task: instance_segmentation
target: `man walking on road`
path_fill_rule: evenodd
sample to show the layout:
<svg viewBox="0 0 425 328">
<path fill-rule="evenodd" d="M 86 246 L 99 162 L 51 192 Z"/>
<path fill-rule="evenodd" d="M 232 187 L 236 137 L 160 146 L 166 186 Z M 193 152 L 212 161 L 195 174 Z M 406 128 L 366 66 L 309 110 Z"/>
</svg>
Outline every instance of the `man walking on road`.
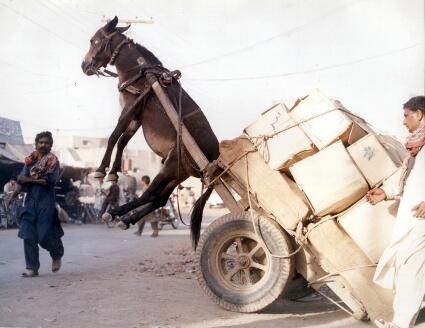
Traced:
<svg viewBox="0 0 425 328">
<path fill-rule="evenodd" d="M 35 141 L 36 150 L 32 152 L 29 156 L 25 158 L 25 165 L 21 173 L 18 178 L 18 182 L 27 194 L 21 220 L 18 236 L 24 240 L 24 248 L 26 267 L 26 271 L 21 275 L 24 277 L 32 277 L 37 276 L 40 265 L 39 260 L 39 249 L 38 244 L 49 252 L 52 258 L 52 271 L 55 272 L 59 270 L 61 266 L 61 259 L 64 253 L 64 249 L 61 238 L 64 234 L 59 221 L 55 205 L 55 185 L 59 177 L 59 162 L 56 156 L 51 153 L 53 142 L 52 134 L 47 131 L 37 134 Z"/>
<path fill-rule="evenodd" d="M 386 199 L 400 198 L 400 203 L 390 245 L 384 252 L 378 264 L 374 279 L 381 286 L 394 290 L 394 297 L 393 306 L 394 314 L 392 322 L 388 323 L 381 320 L 374 322 L 381 327 L 407 328 L 414 326 L 425 292 L 425 148 L 425 96 L 418 96 L 410 99 L 404 106 L 404 124 L 410 133 L 407 139 L 406 147 L 410 155 L 404 163 L 400 181 L 395 181 L 394 185 L 388 185 L 384 188 L 375 188 L 366 195 L 370 203 L 375 204 Z"/>
</svg>

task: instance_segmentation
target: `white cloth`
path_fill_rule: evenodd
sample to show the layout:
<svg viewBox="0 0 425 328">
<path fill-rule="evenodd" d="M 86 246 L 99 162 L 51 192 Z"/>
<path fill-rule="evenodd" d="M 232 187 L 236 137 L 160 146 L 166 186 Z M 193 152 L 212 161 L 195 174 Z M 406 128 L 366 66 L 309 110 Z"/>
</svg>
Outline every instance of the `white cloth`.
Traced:
<svg viewBox="0 0 425 328">
<path fill-rule="evenodd" d="M 94 208 L 99 211 L 101 210 L 103 203 L 106 197 L 105 194 L 101 191 L 105 188 L 103 188 L 103 184 L 101 184 L 98 182 L 96 186 L 95 193 L 95 199 Z"/>
<path fill-rule="evenodd" d="M 413 207 L 425 200 L 425 146 L 417 155 L 413 162 L 406 164 L 406 169 L 411 169 L 405 182 L 390 245 L 385 250 L 378 264 L 373 280 L 382 287 L 395 290 L 394 309 L 394 315 L 393 322 L 402 328 L 409 327 L 413 324 L 423 298 L 425 290 L 425 220 L 414 217 Z M 400 184 L 395 181 L 394 185 L 389 185 L 383 188 L 388 198 L 393 198 L 400 193 Z"/>
</svg>

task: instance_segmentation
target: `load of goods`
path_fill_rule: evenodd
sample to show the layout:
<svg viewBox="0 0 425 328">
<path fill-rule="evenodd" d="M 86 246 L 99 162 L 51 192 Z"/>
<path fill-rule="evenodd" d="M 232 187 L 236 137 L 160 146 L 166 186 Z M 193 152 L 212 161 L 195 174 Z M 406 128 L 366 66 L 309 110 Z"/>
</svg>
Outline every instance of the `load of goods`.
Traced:
<svg viewBox="0 0 425 328">
<path fill-rule="evenodd" d="M 363 119 L 344 108 L 340 102 L 329 99 L 316 89 L 303 99 L 297 99 L 291 107 L 281 103 L 265 111 L 258 120 L 244 129 L 245 136 L 220 143 L 221 160 L 230 167 L 231 174 L 248 185 L 263 209 L 272 214 L 286 230 L 294 230 L 300 222 L 307 220 L 317 221 L 323 218 L 336 218 L 344 230 L 357 244 L 373 263 L 377 262 L 384 249 L 389 243 L 397 209 L 396 201 L 382 202 L 375 206 L 370 205 L 365 198 L 366 194 L 370 189 L 378 186 L 388 179 L 397 179 L 401 171 L 400 167 L 407 154 L 402 145 L 395 139 L 389 136 L 380 134 Z"/>
</svg>

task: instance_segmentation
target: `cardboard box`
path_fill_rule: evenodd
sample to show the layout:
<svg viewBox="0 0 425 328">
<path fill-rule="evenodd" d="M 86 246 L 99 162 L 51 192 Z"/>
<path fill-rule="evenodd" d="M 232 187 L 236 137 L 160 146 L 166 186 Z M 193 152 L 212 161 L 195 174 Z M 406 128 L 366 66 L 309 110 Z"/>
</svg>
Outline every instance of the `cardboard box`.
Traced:
<svg viewBox="0 0 425 328">
<path fill-rule="evenodd" d="M 340 136 L 340 140 L 343 141 L 344 145 L 347 147 L 352 144 L 364 137 L 368 134 L 358 123 L 353 121 L 352 125 L 350 127 L 344 134 Z"/>
<path fill-rule="evenodd" d="M 259 152 L 267 164 L 274 170 L 280 170 L 301 159 L 307 157 L 315 152 L 313 144 L 305 134 L 296 124 L 287 112 L 287 110 L 283 104 L 279 104 L 274 106 L 262 114 L 258 120 L 247 127 L 244 131 L 249 137 L 254 137 L 253 142 L 259 142 Z M 261 139 L 256 140 L 255 137 L 264 136 L 264 135 L 273 136 L 262 140 Z"/>
<path fill-rule="evenodd" d="M 355 205 L 345 214 L 338 218 L 338 221 L 346 232 L 363 251 L 373 263 L 377 263 L 386 247 L 390 244 L 393 228 L 397 213 L 398 205 L 398 201 L 383 201 L 375 205 L 370 204 L 365 200 Z"/>
<path fill-rule="evenodd" d="M 370 187 L 374 187 L 393 174 L 397 169 L 397 167 L 391 159 L 385 149 L 374 134 L 369 134 L 356 142 L 346 149 L 359 169 L 368 182 Z"/>
<path fill-rule="evenodd" d="M 300 127 L 319 149 L 322 149 L 336 140 L 348 130 L 352 124 L 352 120 L 341 111 L 337 109 L 340 108 L 337 103 L 329 99 L 318 90 L 314 90 L 309 96 L 302 101 L 290 111 L 291 117 L 298 123 Z"/>
<path fill-rule="evenodd" d="M 365 195 L 369 189 L 367 183 L 356 166 L 355 166 L 341 141 L 338 141 L 333 144 L 313 155 L 293 165 L 289 169 L 298 185 L 304 192 L 309 200 L 315 214 L 321 216 L 331 213 L 339 213 L 350 206 Z"/>
<path fill-rule="evenodd" d="M 220 156 L 219 160 L 227 165 L 231 166 L 229 174 L 246 186 L 248 182 L 251 189 L 255 194 L 253 198 L 258 200 L 259 204 L 265 211 L 274 215 L 279 223 L 284 227 L 291 230 L 295 229 L 299 221 L 305 218 L 310 212 L 307 200 L 296 184 L 286 175 L 272 169 L 263 161 L 258 152 L 254 150 L 252 143 L 245 137 L 240 137 L 235 139 L 222 141 L 220 144 Z M 245 154 L 248 150 L 247 157 L 240 158 L 241 154 Z M 247 181 L 247 167 L 246 158 L 248 161 L 248 177 L 249 181 Z"/>
</svg>

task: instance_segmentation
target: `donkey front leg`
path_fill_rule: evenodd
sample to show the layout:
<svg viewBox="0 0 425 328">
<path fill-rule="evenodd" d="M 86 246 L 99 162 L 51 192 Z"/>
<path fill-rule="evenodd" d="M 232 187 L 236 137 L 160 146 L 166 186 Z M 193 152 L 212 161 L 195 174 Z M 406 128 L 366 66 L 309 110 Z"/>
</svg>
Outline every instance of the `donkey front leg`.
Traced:
<svg viewBox="0 0 425 328">
<path fill-rule="evenodd" d="M 114 162 L 110 171 L 107 178 L 107 181 L 114 181 L 118 180 L 117 172 L 121 172 L 121 163 L 123 151 L 129 141 L 137 131 L 141 125 L 141 120 L 132 120 L 124 133 L 120 137 L 118 141 L 117 147 L 117 151 Z"/>
<path fill-rule="evenodd" d="M 106 168 L 110 166 L 112 152 L 118 140 L 128 127 L 134 116 L 134 118 L 139 116 L 140 108 L 131 115 L 127 115 L 131 107 L 124 107 L 121 113 L 117 124 L 109 138 L 106 151 L 101 162 L 101 164 L 95 172 L 95 178 L 101 178 L 105 177 L 106 173 Z"/>
</svg>

